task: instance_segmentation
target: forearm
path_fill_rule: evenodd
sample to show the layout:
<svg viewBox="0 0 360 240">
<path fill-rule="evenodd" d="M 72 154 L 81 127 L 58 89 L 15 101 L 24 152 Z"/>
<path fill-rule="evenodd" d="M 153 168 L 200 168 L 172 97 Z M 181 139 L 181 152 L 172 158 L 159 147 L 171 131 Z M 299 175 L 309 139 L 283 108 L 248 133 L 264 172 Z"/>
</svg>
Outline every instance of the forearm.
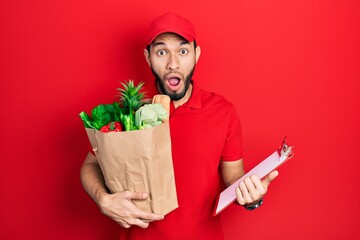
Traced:
<svg viewBox="0 0 360 240">
<path fill-rule="evenodd" d="M 240 158 L 240 160 L 229 162 L 221 162 L 220 167 L 222 175 L 223 181 L 226 188 L 243 176 L 245 173 L 243 165 L 243 162 Z"/>
<path fill-rule="evenodd" d="M 234 183 L 242 177 L 245 173 L 245 171 L 244 171 L 240 173 L 239 173 L 236 175 L 230 180 L 230 178 L 226 183 L 224 179 L 225 188 L 226 187 L 228 187 Z"/>
<path fill-rule="evenodd" d="M 85 190 L 88 194 L 96 203 L 98 206 L 100 200 L 103 195 L 108 193 L 107 188 L 105 184 L 104 178 L 100 168 L 94 155 L 90 153 L 89 152 L 81 168 L 80 177 L 81 175 L 81 181 L 83 186 Z"/>
</svg>

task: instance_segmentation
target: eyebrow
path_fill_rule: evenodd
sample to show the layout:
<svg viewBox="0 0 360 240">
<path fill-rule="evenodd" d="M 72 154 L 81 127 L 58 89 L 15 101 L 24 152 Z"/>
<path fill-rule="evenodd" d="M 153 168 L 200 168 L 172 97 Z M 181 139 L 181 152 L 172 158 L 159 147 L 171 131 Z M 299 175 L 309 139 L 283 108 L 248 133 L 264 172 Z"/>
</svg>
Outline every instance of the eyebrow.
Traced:
<svg viewBox="0 0 360 240">
<path fill-rule="evenodd" d="M 157 42 L 156 42 L 151 45 L 154 47 L 164 45 L 165 45 L 165 43 L 161 41 Z M 190 46 L 190 42 L 186 41 L 182 41 L 180 44 L 180 46 L 181 46 L 189 44 Z"/>
</svg>

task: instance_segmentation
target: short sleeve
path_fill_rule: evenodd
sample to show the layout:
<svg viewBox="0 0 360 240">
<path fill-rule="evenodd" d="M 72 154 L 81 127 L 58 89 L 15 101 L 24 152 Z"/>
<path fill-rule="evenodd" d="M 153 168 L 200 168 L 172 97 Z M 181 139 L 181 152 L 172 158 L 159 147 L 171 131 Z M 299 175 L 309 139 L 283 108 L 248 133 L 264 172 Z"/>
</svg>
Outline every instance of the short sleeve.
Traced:
<svg viewBox="0 0 360 240">
<path fill-rule="evenodd" d="M 237 112 L 234 106 L 232 106 L 229 111 L 228 114 L 228 120 L 227 133 L 225 142 L 224 147 L 221 154 L 221 160 L 224 161 L 233 161 L 237 160 L 242 159 L 243 155 L 242 148 L 242 143 L 241 126 L 239 117 Z"/>
</svg>

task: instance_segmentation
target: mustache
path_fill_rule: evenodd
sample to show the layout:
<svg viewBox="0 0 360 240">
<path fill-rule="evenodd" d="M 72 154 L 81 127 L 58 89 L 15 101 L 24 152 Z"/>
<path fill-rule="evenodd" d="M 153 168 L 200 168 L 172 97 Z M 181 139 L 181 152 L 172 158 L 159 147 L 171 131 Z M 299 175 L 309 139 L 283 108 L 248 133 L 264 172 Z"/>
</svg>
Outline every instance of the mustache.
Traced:
<svg viewBox="0 0 360 240">
<path fill-rule="evenodd" d="M 171 70 L 167 72 L 165 76 L 166 77 L 170 75 L 171 74 L 176 74 L 181 75 L 184 79 L 185 77 L 180 71 L 176 70 Z"/>
</svg>

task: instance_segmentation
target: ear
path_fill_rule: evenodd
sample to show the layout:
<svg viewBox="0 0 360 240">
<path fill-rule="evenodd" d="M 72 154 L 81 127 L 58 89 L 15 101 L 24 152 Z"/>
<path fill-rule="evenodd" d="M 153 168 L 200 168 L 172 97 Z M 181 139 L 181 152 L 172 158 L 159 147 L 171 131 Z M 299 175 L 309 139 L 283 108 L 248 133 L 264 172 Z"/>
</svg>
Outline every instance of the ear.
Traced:
<svg viewBox="0 0 360 240">
<path fill-rule="evenodd" d="M 197 63 L 199 58 L 201 54 L 201 51 L 200 46 L 197 46 L 195 50 L 196 58 L 196 63 Z"/>
<path fill-rule="evenodd" d="M 150 68 L 151 64 L 150 59 L 150 54 L 148 50 L 146 49 L 144 49 L 144 53 L 145 59 L 147 62 Z"/>
</svg>

